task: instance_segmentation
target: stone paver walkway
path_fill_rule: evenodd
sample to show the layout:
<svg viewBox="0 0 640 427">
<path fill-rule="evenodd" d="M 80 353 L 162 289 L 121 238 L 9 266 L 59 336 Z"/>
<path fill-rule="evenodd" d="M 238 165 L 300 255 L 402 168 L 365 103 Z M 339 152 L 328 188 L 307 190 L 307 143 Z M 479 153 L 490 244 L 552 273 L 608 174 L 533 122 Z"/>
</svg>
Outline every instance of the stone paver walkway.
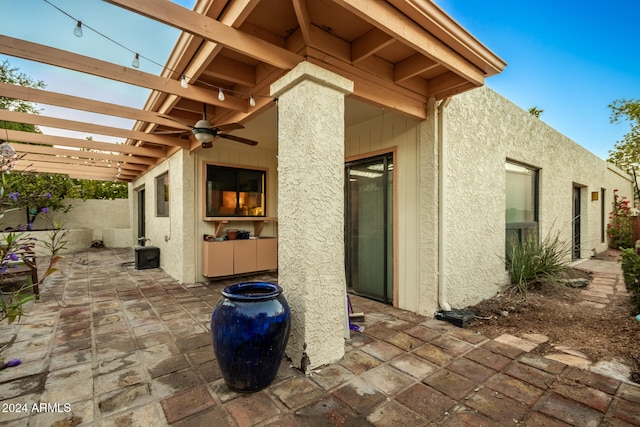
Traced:
<svg viewBox="0 0 640 427">
<path fill-rule="evenodd" d="M 96 425 L 103 426 L 436 426 L 621 426 L 640 425 L 640 386 L 621 378 L 593 371 L 593 364 L 578 366 L 569 360 L 556 360 L 528 352 L 546 338 L 535 334 L 491 340 L 467 329 L 352 296 L 355 310 L 366 313 L 365 333 L 354 333 L 345 345 L 346 355 L 341 361 L 304 376 L 284 361 L 274 384 L 261 392 L 240 395 L 227 389 L 214 358 L 209 331 L 210 315 L 225 283 L 180 285 L 160 269 L 134 270 L 132 250 L 93 249 L 65 258 L 62 275 L 55 276 L 42 291 L 42 300 L 27 307 L 29 314 L 19 325 L 0 326 L 0 342 L 16 339 L 3 356 L 23 359 L 21 366 L 0 370 L 0 424 L 14 426 Z M 611 261 L 602 268 L 612 269 L 597 274 L 586 296 L 605 299 L 612 284 L 620 283 L 620 265 Z"/>
</svg>

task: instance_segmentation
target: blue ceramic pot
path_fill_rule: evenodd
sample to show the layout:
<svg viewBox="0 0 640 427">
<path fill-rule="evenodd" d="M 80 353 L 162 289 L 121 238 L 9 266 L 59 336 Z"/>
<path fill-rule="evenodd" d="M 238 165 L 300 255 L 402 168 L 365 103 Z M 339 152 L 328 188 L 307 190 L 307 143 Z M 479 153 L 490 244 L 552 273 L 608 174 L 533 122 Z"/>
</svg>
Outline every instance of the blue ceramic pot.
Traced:
<svg viewBox="0 0 640 427">
<path fill-rule="evenodd" d="M 273 381 L 278 371 L 287 344 L 290 328 L 290 309 L 282 293 L 282 288 L 275 284 L 264 282 L 245 282 L 226 287 L 222 292 L 222 296 L 214 309 L 211 322 L 212 337 L 214 352 L 225 381 L 230 389 L 241 392 L 251 392 L 265 388 Z"/>
</svg>

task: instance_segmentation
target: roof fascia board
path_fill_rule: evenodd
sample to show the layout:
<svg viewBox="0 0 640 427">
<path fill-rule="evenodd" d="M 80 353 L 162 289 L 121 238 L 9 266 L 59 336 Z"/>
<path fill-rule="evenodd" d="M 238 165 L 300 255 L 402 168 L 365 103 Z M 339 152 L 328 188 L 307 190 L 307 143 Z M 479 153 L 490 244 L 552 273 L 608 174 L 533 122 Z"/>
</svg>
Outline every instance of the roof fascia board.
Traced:
<svg viewBox="0 0 640 427">
<path fill-rule="evenodd" d="M 479 86 L 484 84 L 485 73 L 449 46 L 437 38 L 386 1 L 378 0 L 331 0 L 369 23 L 391 35 L 413 49 L 443 65 L 450 70 Z"/>
<path fill-rule="evenodd" d="M 497 74 L 504 70 L 507 64 L 463 27 L 452 18 L 437 5 L 430 1 L 420 0 L 387 0 L 394 6 L 441 40 L 455 49 L 471 62 L 483 70 L 488 76 Z"/>
</svg>

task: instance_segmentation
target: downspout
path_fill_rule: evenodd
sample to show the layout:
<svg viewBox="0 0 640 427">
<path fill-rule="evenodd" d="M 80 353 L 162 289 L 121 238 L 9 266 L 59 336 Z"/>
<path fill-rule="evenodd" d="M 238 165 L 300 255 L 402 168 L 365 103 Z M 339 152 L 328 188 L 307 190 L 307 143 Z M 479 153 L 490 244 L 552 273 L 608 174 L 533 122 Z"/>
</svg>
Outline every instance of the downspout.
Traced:
<svg viewBox="0 0 640 427">
<path fill-rule="evenodd" d="M 447 166 L 446 141 L 446 131 L 445 108 L 450 102 L 451 98 L 445 98 L 437 105 L 437 127 L 438 149 L 438 300 L 440 308 L 445 311 L 450 311 L 451 307 L 447 301 L 447 286 L 446 263 L 445 252 L 447 248 L 447 232 L 445 216 L 446 198 L 446 172 Z"/>
</svg>

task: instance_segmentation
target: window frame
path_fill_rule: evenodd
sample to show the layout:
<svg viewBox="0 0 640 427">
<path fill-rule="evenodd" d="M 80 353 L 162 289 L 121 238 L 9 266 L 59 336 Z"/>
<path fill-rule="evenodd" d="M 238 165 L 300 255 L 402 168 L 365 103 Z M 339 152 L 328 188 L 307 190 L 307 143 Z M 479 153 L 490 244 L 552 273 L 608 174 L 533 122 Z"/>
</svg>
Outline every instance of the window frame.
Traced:
<svg viewBox="0 0 640 427">
<path fill-rule="evenodd" d="M 507 235 L 511 229 L 511 231 L 516 231 L 518 237 L 518 241 L 521 243 L 524 236 L 533 234 L 536 241 L 539 241 L 539 191 L 540 169 L 524 163 L 512 160 L 507 158 L 505 161 L 505 233 L 506 245 L 509 244 Z M 508 195 L 506 189 L 507 174 L 510 172 L 507 169 L 507 164 L 511 164 L 518 167 L 526 169 L 534 173 L 533 186 L 532 190 L 533 194 L 533 221 L 521 221 L 507 222 L 506 205 L 506 199 Z"/>
<path fill-rule="evenodd" d="M 154 181 L 155 187 L 155 196 L 156 200 L 155 207 L 155 211 L 156 217 L 169 217 L 170 215 L 169 173 L 169 171 L 165 171 L 155 177 Z"/>
<path fill-rule="evenodd" d="M 204 219 L 212 220 L 224 218 L 252 218 L 259 219 L 267 217 L 267 197 L 268 169 L 243 165 L 219 163 L 215 162 L 203 162 L 202 175 L 203 194 L 202 197 L 202 211 Z M 258 215 L 245 215 L 237 212 L 241 208 L 236 206 L 236 213 L 230 214 L 210 215 L 211 212 L 208 211 L 209 199 L 208 183 L 209 167 L 213 167 L 229 169 L 234 169 L 236 176 L 236 200 L 238 200 L 238 193 L 241 192 L 239 187 L 240 183 L 237 178 L 240 171 L 259 172 L 262 174 L 262 213 Z"/>
</svg>

